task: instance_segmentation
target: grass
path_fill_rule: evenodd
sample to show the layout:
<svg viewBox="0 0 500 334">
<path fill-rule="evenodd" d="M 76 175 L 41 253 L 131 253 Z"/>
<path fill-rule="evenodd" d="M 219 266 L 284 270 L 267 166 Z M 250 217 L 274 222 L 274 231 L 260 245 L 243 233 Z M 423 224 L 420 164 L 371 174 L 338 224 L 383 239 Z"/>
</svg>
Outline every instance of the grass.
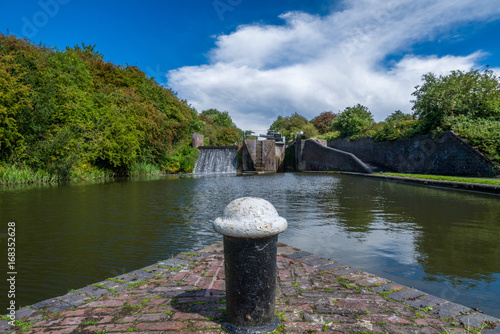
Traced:
<svg viewBox="0 0 500 334">
<path fill-rule="evenodd" d="M 158 175 L 162 173 L 160 168 L 156 165 L 144 162 L 138 162 L 130 167 L 129 173 L 131 176 L 148 175 Z"/>
<path fill-rule="evenodd" d="M 86 164 L 79 166 L 72 166 L 69 172 L 69 174 L 64 177 L 44 170 L 34 170 L 27 166 L 12 164 L 14 165 L 0 164 L 0 184 L 10 185 L 19 184 L 48 183 L 53 183 L 67 180 L 76 181 L 89 181 L 99 179 L 110 179 L 114 177 L 114 174 L 110 171 L 103 170 Z"/>
<path fill-rule="evenodd" d="M 422 179 L 434 180 L 445 181 L 455 182 L 468 183 L 480 184 L 491 185 L 496 185 L 500 186 L 500 180 L 495 180 L 478 178 L 460 177 L 447 176 L 433 175 L 413 174 L 391 173 L 384 173 L 381 175 L 393 176 Z"/>
<path fill-rule="evenodd" d="M 0 166 L 0 184 L 22 184 L 39 182 L 44 183 L 53 182 L 58 181 L 58 177 L 43 171 L 34 171 L 30 168 L 23 166 L 9 165 Z"/>
</svg>

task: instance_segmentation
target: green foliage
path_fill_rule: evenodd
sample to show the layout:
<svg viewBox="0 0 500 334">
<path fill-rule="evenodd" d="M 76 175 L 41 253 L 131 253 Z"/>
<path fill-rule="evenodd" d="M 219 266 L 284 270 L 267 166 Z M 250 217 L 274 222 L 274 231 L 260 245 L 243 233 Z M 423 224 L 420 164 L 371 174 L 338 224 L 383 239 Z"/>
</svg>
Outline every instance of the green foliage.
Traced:
<svg viewBox="0 0 500 334">
<path fill-rule="evenodd" d="M 302 139 L 315 137 L 317 135 L 317 131 L 313 124 L 309 122 L 306 118 L 296 113 L 293 114 L 293 115 L 285 117 L 279 116 L 276 121 L 274 121 L 270 127 L 270 130 L 274 131 L 279 132 L 289 141 L 293 140 L 297 137 Z M 302 132 L 302 136 L 298 134 Z"/>
<path fill-rule="evenodd" d="M 30 109 L 30 92 L 29 87 L 20 82 L 20 78 L 24 75 L 19 64 L 15 64 L 12 56 L 0 57 L 0 159 L 7 157 L 15 151 L 23 137 L 20 131 L 17 119 L 18 115 Z"/>
<path fill-rule="evenodd" d="M 410 114 L 405 114 L 401 111 L 399 110 L 397 110 L 392 113 L 392 114 L 387 117 L 386 116 L 385 122 L 389 122 L 396 123 L 404 121 L 410 121 L 415 119 L 414 115 Z"/>
<path fill-rule="evenodd" d="M 473 121 L 468 117 L 461 115 L 444 118 L 444 125 L 451 128 L 455 133 L 481 152 L 489 159 L 498 165 L 500 165 L 500 119 L 482 118 L 474 119 Z"/>
<path fill-rule="evenodd" d="M 203 115 L 210 119 L 217 125 L 221 127 L 235 127 L 235 126 L 231 118 L 228 113 L 229 112 L 221 112 L 216 109 L 210 109 L 202 112 L 202 116 Z"/>
<path fill-rule="evenodd" d="M 353 136 L 359 134 L 364 130 L 370 126 L 374 124 L 373 116 L 366 106 L 358 104 L 352 107 L 348 107 L 338 115 L 333 122 L 333 129 L 340 132 L 340 136 L 341 138 Z"/>
<path fill-rule="evenodd" d="M 311 123 L 315 126 L 319 133 L 320 134 L 324 134 L 332 131 L 332 123 L 334 119 L 335 119 L 337 115 L 330 111 L 325 111 L 311 120 Z"/>
<path fill-rule="evenodd" d="M 317 136 L 317 139 L 324 139 L 328 141 L 332 141 L 339 138 L 340 136 L 340 132 L 336 131 L 332 131 L 334 132 L 328 132 Z"/>
<path fill-rule="evenodd" d="M 0 34 L 0 161 L 16 170 L 48 173 L 58 180 L 75 178 L 106 177 L 110 174 L 127 175 L 140 164 L 182 172 L 191 170 L 192 152 L 184 149 L 190 145 L 192 131 L 201 131 L 203 125 L 194 109 L 189 106 L 186 101 L 179 100 L 172 91 L 161 86 L 133 65 L 125 67 L 106 62 L 93 46 L 82 45 L 60 51 L 46 46 L 36 46 L 26 40 Z M 174 159 L 179 166 L 172 169 L 170 164 Z M 218 122 L 228 121 L 221 117 Z M 158 169 L 148 168 L 156 173 Z"/>
<path fill-rule="evenodd" d="M 413 110 L 420 121 L 420 132 L 425 133 L 451 130 L 464 139 L 496 163 L 500 164 L 500 80 L 491 70 L 482 71 L 472 70 L 468 72 L 452 71 L 449 75 L 437 77 L 431 73 L 424 75 L 422 85 L 416 87 Z"/>
<path fill-rule="evenodd" d="M 234 145 L 238 140 L 240 136 L 239 132 L 235 128 L 227 127 L 223 127 L 217 137 L 219 146 L 220 145 Z"/>
<path fill-rule="evenodd" d="M 429 73 L 423 76 L 423 84 L 416 87 L 416 91 L 412 94 L 415 98 L 413 108 L 415 115 L 421 122 L 422 131 L 426 133 L 433 131 L 438 132 L 451 129 L 450 123 L 445 121 L 449 117 L 458 116 L 462 115 L 472 119 L 485 118 L 489 118 L 500 119 L 500 83 L 498 79 L 491 70 L 486 70 L 482 73 L 476 70 L 472 70 L 468 72 L 456 71 L 452 71 L 449 75 L 436 77 L 433 73 Z"/>
<path fill-rule="evenodd" d="M 367 131 L 367 136 L 373 137 L 375 141 L 383 141 L 394 140 L 407 137 L 411 137 L 415 135 L 419 134 L 419 120 L 402 120 L 397 122 L 391 121 L 387 121 L 376 124 L 376 128 L 372 128 L 371 131 Z"/>
<path fill-rule="evenodd" d="M 217 146 L 234 145 L 235 142 L 242 141 L 243 137 L 243 131 L 236 127 L 228 113 L 229 112 L 221 112 L 215 109 L 210 109 L 202 112 L 200 116 L 200 119 L 203 124 L 203 133 L 206 146 Z"/>
<path fill-rule="evenodd" d="M 160 167 L 151 163 L 141 162 L 137 162 L 131 166 L 130 169 L 129 173 L 131 176 L 146 175 L 156 175 L 161 174 L 161 170 Z"/>
<path fill-rule="evenodd" d="M 197 159 L 199 154 L 198 150 L 189 146 L 184 146 L 181 150 L 177 151 L 177 153 L 167 158 L 165 162 L 162 166 L 162 169 L 170 173 L 186 172 L 189 173 L 193 171 Z"/>
</svg>

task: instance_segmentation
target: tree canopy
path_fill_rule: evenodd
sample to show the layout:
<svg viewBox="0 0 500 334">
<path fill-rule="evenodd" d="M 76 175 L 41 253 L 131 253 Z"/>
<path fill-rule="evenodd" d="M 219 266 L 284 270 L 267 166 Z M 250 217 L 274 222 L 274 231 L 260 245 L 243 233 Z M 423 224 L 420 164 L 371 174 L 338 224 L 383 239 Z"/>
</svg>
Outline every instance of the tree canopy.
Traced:
<svg viewBox="0 0 500 334">
<path fill-rule="evenodd" d="M 320 138 L 330 140 L 348 137 L 352 139 L 371 136 L 376 141 L 395 140 L 401 138 L 424 134 L 437 133 L 444 131 L 453 131 L 472 145 L 495 163 L 500 164 L 500 79 L 490 70 L 481 71 L 473 70 L 467 72 L 459 71 L 453 71 L 444 76 L 437 76 L 432 73 L 425 74 L 422 78 L 422 84 L 415 87 L 413 105 L 413 113 L 407 113 L 397 110 L 390 114 L 384 121 L 375 123 L 372 115 L 367 107 L 359 104 L 346 108 L 337 114 L 330 112 L 324 112 L 309 121 L 296 113 L 288 117 L 279 116 L 277 120 L 271 125 L 271 130 L 276 130 L 288 135 L 288 139 L 294 139 L 296 133 L 303 130 L 305 138 Z M 319 133 L 304 131 L 312 124 Z"/>
<path fill-rule="evenodd" d="M 374 124 L 373 116 L 372 115 L 368 108 L 360 104 L 354 105 L 356 106 L 346 108 L 337 116 L 333 122 L 333 129 L 340 132 L 340 137 L 348 137 L 356 135 L 362 132 L 366 128 Z"/>
<path fill-rule="evenodd" d="M 468 118 L 491 119 L 500 120 L 500 81 L 490 69 L 483 72 L 472 70 L 468 72 L 458 71 L 453 71 L 447 76 L 437 76 L 432 73 L 429 73 L 423 76 L 423 84 L 416 87 L 415 93 L 411 94 L 415 97 L 413 108 L 415 115 L 420 121 L 420 125 L 423 131 L 444 130 L 451 130 L 450 117 L 464 116 Z"/>
<path fill-rule="evenodd" d="M 285 137 L 287 141 L 293 140 L 297 137 L 311 138 L 317 135 L 317 131 L 313 124 L 309 122 L 306 118 L 302 116 L 297 113 L 295 113 L 290 116 L 285 117 L 279 116 L 276 121 L 274 121 L 270 127 L 270 129 L 276 132 L 280 132 Z"/>
<path fill-rule="evenodd" d="M 82 45 L 60 51 L 54 48 L 34 44 L 26 40 L 0 34 L 0 164 L 42 170 L 55 175 L 60 179 L 84 177 L 105 169 L 113 174 L 129 174 L 136 164 L 154 165 L 167 172 L 189 171 L 194 163 L 196 152 L 189 149 L 192 132 L 201 132 L 203 125 L 196 111 L 183 100 L 179 99 L 173 91 L 160 85 L 136 67 L 116 65 L 106 61 L 92 46 Z"/>
<path fill-rule="evenodd" d="M 216 109 L 210 109 L 202 112 L 200 118 L 204 125 L 203 133 L 205 137 L 205 145 L 210 146 L 217 146 L 234 145 L 236 141 L 241 141 L 243 137 L 243 131 L 236 126 L 227 112 L 221 112 Z"/>
<path fill-rule="evenodd" d="M 337 115 L 331 111 L 325 111 L 320 114 L 312 119 L 311 122 L 316 128 L 318 130 L 319 134 L 324 134 L 332 131 L 332 123 L 334 119 L 335 119 Z"/>
</svg>

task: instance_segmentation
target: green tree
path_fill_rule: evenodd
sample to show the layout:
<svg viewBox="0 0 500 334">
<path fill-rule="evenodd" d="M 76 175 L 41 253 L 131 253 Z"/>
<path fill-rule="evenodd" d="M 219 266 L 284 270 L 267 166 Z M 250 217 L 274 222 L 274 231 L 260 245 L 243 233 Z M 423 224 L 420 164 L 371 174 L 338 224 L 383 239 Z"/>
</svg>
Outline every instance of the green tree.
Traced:
<svg viewBox="0 0 500 334">
<path fill-rule="evenodd" d="M 339 131 L 341 138 L 354 136 L 360 134 L 364 130 L 374 124 L 373 116 L 372 115 L 368 108 L 358 103 L 356 106 L 350 107 L 345 108 L 334 120 L 332 125 L 334 130 Z"/>
<path fill-rule="evenodd" d="M 274 131 L 279 132 L 289 141 L 293 140 L 302 132 L 301 138 L 311 138 L 315 136 L 317 132 L 313 124 L 309 122 L 306 118 L 302 116 L 297 113 L 295 113 L 290 116 L 284 117 L 280 116 L 271 124 L 270 129 Z"/>
<path fill-rule="evenodd" d="M 234 124 L 228 112 L 221 112 L 216 109 L 211 109 L 201 112 L 200 119 L 203 123 L 203 132 L 205 139 L 205 145 L 209 146 L 222 145 L 234 145 L 234 143 L 243 139 L 243 131 Z"/>
<path fill-rule="evenodd" d="M 450 122 L 446 118 L 462 115 L 471 118 L 483 118 L 500 119 L 500 84 L 499 80 L 491 70 L 486 70 L 482 72 L 476 70 L 472 70 L 468 72 L 458 71 L 453 71 L 447 76 L 437 76 L 432 73 L 425 74 L 422 79 L 424 83 L 416 88 L 412 95 L 415 97 L 413 108 L 416 117 L 421 121 L 420 124 L 423 132 L 451 130 Z"/>
<path fill-rule="evenodd" d="M 201 114 L 212 120 L 215 124 L 221 127 L 236 127 L 233 122 L 227 111 L 221 112 L 216 109 L 210 109 L 208 110 L 204 110 Z"/>
<path fill-rule="evenodd" d="M 393 113 L 386 117 L 385 122 L 391 122 L 395 123 L 403 121 L 409 121 L 414 119 L 415 118 L 414 115 L 410 114 L 406 114 L 399 110 L 397 110 L 393 112 Z"/>
<path fill-rule="evenodd" d="M 24 148 L 21 143 L 23 136 L 20 131 L 17 119 L 19 114 L 23 113 L 30 109 L 31 100 L 29 87 L 21 83 L 19 79 L 23 74 L 19 65 L 13 63 L 13 56 L 0 57 L 0 159 L 5 159 L 13 154 L 17 148 L 17 152 L 14 158 L 18 158 Z"/>
<path fill-rule="evenodd" d="M 60 51 L 43 45 L 35 45 L 26 40 L 0 33 L 0 163 L 13 165 L 50 175 L 50 179 L 60 179 L 86 175 L 96 172 L 98 176 L 114 174 L 127 174 L 133 165 L 154 166 L 149 169 L 182 172 L 191 170 L 195 154 L 189 149 L 192 131 L 201 131 L 203 125 L 196 111 L 184 100 L 180 100 L 172 90 L 163 87 L 135 66 L 121 66 L 105 61 L 103 56 L 95 50 L 95 46 L 82 45 Z M 223 123 L 227 121 L 222 114 L 218 121 Z"/>
<path fill-rule="evenodd" d="M 223 127 L 220 132 L 219 132 L 217 137 L 218 141 L 218 145 L 223 145 L 221 146 L 230 145 L 234 145 L 236 141 L 237 142 L 240 137 L 240 135 L 236 128 L 229 127 Z"/>
</svg>

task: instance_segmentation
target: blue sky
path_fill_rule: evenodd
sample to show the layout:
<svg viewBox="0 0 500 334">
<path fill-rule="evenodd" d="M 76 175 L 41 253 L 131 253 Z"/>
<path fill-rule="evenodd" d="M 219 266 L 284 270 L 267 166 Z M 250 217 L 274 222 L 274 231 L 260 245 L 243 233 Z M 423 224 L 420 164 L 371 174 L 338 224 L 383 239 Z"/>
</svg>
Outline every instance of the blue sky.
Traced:
<svg viewBox="0 0 500 334">
<path fill-rule="evenodd" d="M 411 94 L 424 73 L 448 74 L 451 70 L 485 69 L 486 65 L 500 74 L 500 7 L 497 0 L 443 0 L 439 1 L 375 0 L 310 0 L 306 1 L 290 0 L 191 0 L 177 1 L 171 0 L 121 1 L 42 0 L 38 1 L 1 1 L 0 30 L 61 49 L 83 43 L 96 45 L 107 61 L 122 65 L 135 65 L 164 85 L 171 88 L 199 111 L 211 108 L 228 111 L 239 128 L 263 132 L 279 115 L 286 116 L 296 112 L 310 119 L 325 111 L 338 112 L 359 102 L 368 107 L 378 122 L 397 109 L 411 113 Z"/>
</svg>

